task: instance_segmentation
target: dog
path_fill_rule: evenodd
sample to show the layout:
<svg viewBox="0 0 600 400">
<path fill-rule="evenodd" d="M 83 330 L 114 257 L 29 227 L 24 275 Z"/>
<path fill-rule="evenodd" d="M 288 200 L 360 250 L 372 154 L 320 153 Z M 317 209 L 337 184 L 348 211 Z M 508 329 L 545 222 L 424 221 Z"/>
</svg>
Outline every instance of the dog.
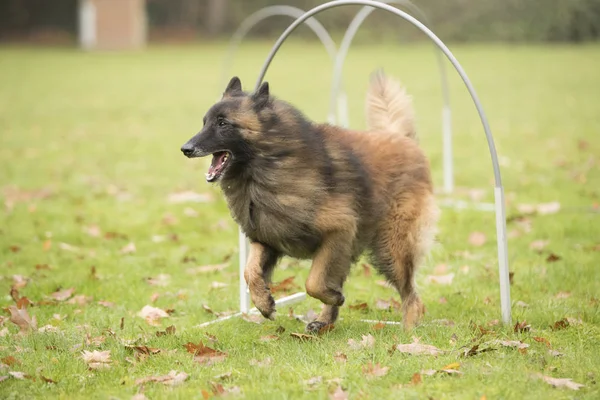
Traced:
<svg viewBox="0 0 600 400">
<path fill-rule="evenodd" d="M 402 300 L 403 326 L 409 330 L 419 322 L 425 310 L 415 287 L 415 272 L 435 240 L 439 211 L 434 199 L 429 162 L 418 144 L 411 98 L 400 83 L 390 78 L 381 70 L 372 73 L 366 99 L 367 131 L 357 131 L 311 121 L 296 107 L 271 95 L 268 82 L 264 82 L 252 93 L 243 91 L 240 79 L 233 76 L 219 100 L 205 113 L 202 130 L 180 148 L 188 158 L 213 156 L 205 180 L 220 185 L 232 217 L 250 241 L 250 251 L 244 275 L 253 303 L 265 318 L 274 319 L 276 306 L 269 287 L 274 268 L 282 256 L 313 260 L 305 285 L 307 294 L 323 303 L 322 311 L 315 320 L 307 324 L 306 332 L 315 332 L 337 320 L 340 306 L 344 304 L 343 286 L 353 263 L 364 253 L 374 266 L 397 290 Z"/>
</svg>

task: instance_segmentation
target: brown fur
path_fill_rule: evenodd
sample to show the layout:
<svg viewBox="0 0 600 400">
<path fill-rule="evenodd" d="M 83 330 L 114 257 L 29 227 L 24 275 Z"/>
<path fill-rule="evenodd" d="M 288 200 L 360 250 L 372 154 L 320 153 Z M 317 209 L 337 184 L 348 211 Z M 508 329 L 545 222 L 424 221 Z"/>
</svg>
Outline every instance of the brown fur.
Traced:
<svg viewBox="0 0 600 400">
<path fill-rule="evenodd" d="M 403 301 L 403 317 L 406 328 L 411 328 L 420 320 L 424 307 L 415 289 L 414 278 L 416 270 L 429 249 L 434 237 L 439 212 L 434 201 L 428 161 L 415 140 L 415 131 L 410 100 L 398 83 L 380 73 L 373 76 L 367 97 L 367 118 L 370 131 L 360 132 L 311 122 L 292 106 L 269 95 L 267 83 L 251 95 L 242 92 L 239 80 L 232 79 L 221 101 L 208 112 L 205 128 L 185 145 L 202 155 L 226 149 L 234 156 L 221 178 L 220 183 L 232 215 L 253 244 L 245 275 L 255 305 L 265 317 L 272 318 L 275 311 L 273 298 L 267 288 L 275 263 L 283 255 L 312 259 L 312 266 L 306 284 L 307 293 L 326 304 L 318 319 L 307 326 L 307 330 L 314 331 L 336 320 L 339 306 L 344 303 L 343 286 L 353 262 L 365 251 L 369 254 L 375 267 L 396 287 Z M 217 135 L 210 131 L 217 129 L 211 121 L 223 114 L 232 124 Z"/>
</svg>

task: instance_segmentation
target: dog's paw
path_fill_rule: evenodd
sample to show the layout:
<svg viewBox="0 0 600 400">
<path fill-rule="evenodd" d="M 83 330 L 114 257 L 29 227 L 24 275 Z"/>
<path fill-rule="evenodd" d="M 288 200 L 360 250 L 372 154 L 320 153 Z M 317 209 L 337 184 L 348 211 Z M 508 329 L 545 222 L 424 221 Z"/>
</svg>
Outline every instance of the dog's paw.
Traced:
<svg viewBox="0 0 600 400">
<path fill-rule="evenodd" d="M 275 302 L 273 298 L 269 295 L 266 299 L 261 299 L 264 301 L 255 301 L 255 306 L 264 317 L 271 320 L 274 320 L 276 316 Z"/>
<path fill-rule="evenodd" d="M 327 323 L 319 321 L 314 321 L 309 323 L 308 323 L 305 329 L 306 333 L 318 333 L 323 327 L 327 325 Z"/>
</svg>

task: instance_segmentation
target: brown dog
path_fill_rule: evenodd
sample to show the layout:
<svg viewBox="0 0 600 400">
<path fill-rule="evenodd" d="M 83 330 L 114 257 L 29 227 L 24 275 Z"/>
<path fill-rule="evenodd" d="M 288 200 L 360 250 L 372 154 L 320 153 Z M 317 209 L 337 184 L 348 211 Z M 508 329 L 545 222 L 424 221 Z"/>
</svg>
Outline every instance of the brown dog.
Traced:
<svg viewBox="0 0 600 400">
<path fill-rule="evenodd" d="M 232 78 L 219 102 L 211 107 L 204 118 L 204 127 L 180 149 L 188 157 L 214 156 L 206 177 L 209 182 L 219 182 L 233 217 L 250 240 L 251 251 L 244 275 L 255 305 L 266 318 L 274 318 L 275 304 L 269 290 L 271 275 L 278 260 L 282 255 L 313 260 L 305 288 L 309 295 L 322 301 L 326 305 L 318 318 L 306 326 L 307 331 L 316 331 L 337 319 L 339 307 L 345 302 L 342 289 L 352 263 L 366 251 L 373 264 L 398 291 L 402 299 L 404 324 L 408 329 L 417 323 L 425 309 L 415 289 L 414 273 L 434 240 L 439 212 L 434 200 L 428 161 L 417 144 L 411 101 L 399 84 L 379 72 L 373 75 L 367 96 L 366 107 L 369 132 L 360 132 L 312 122 L 293 106 L 270 95 L 268 83 L 264 82 L 254 94 L 243 92 L 239 78 Z"/>
</svg>

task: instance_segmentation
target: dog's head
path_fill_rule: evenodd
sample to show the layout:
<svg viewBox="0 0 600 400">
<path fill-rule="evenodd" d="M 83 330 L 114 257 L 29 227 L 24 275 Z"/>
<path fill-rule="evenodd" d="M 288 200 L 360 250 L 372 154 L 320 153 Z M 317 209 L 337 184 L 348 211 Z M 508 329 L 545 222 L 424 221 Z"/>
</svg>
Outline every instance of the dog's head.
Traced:
<svg viewBox="0 0 600 400">
<path fill-rule="evenodd" d="M 216 182 L 228 175 L 235 175 L 244 169 L 253 157 L 256 151 L 252 143 L 260 139 L 262 132 L 268 131 L 269 127 L 273 122 L 272 98 L 269 93 L 269 85 L 265 81 L 255 92 L 250 94 L 243 91 L 239 77 L 233 77 L 227 86 L 221 99 L 209 109 L 203 119 L 204 125 L 200 132 L 195 135 L 180 148 L 184 155 L 190 158 L 212 155 L 212 161 L 206 176 L 207 182 Z"/>
</svg>

